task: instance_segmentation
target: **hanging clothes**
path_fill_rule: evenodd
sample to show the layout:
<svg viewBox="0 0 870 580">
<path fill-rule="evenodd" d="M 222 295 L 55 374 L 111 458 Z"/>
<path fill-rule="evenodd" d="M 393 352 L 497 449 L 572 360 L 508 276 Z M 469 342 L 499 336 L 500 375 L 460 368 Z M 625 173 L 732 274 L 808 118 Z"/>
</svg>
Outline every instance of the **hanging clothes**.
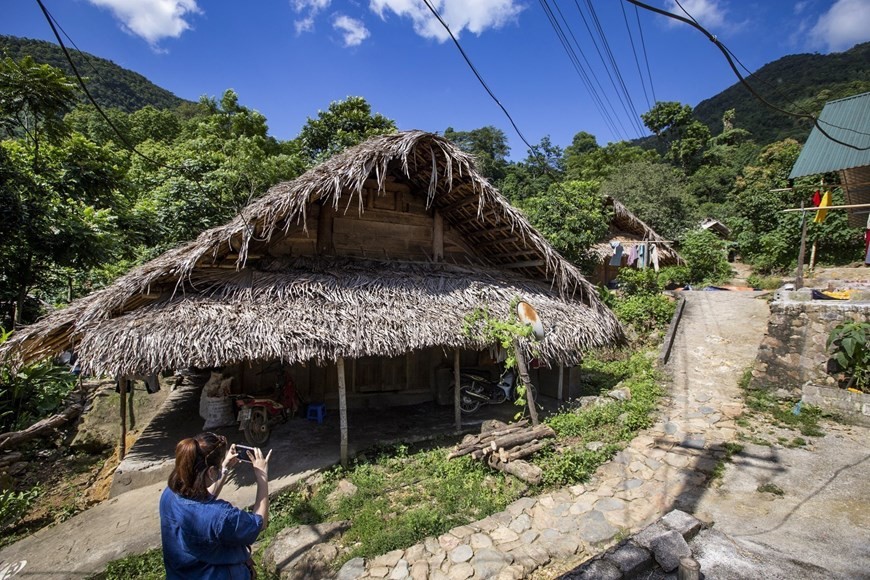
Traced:
<svg viewBox="0 0 870 580">
<path fill-rule="evenodd" d="M 646 269 L 647 249 L 645 244 L 637 245 L 637 269 Z"/>
<path fill-rule="evenodd" d="M 658 245 L 652 243 L 650 253 L 650 260 L 655 272 L 659 272 L 659 266 Z"/>
<path fill-rule="evenodd" d="M 609 262 L 609 265 L 618 267 L 621 265 L 623 253 L 624 249 L 620 242 L 610 242 L 613 252 L 612 256 Z"/>
<path fill-rule="evenodd" d="M 865 230 L 865 257 L 864 261 L 865 265 L 870 265 L 870 214 L 868 214 L 868 218 Z"/>
<path fill-rule="evenodd" d="M 821 193 L 818 189 L 813 193 L 812 200 L 812 205 L 815 207 L 819 207 L 822 198 Z"/>
<path fill-rule="evenodd" d="M 627 260 L 627 265 L 632 266 L 636 261 L 638 256 L 637 249 L 638 248 L 637 244 L 633 244 L 630 249 Z"/>
<path fill-rule="evenodd" d="M 814 223 L 823 223 L 825 219 L 827 214 L 827 209 L 822 209 L 832 205 L 831 200 L 831 191 L 826 191 L 822 197 L 819 207 L 820 208 L 816 213 L 816 215 L 813 220 Z"/>
</svg>

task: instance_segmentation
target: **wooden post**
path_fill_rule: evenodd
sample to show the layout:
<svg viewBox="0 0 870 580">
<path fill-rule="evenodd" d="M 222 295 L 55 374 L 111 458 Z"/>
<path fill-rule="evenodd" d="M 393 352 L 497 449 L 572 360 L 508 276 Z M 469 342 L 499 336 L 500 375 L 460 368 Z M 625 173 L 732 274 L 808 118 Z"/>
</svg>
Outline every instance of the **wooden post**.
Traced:
<svg viewBox="0 0 870 580">
<path fill-rule="evenodd" d="M 455 424 L 457 432 L 461 431 L 462 423 L 461 419 L 460 398 L 461 393 L 460 370 L 460 351 L 457 347 L 454 354 L 454 404 Z"/>
<path fill-rule="evenodd" d="M 534 397 L 533 387 L 528 372 L 526 362 L 518 341 L 514 341 L 514 347 L 519 377 L 526 388 L 526 398 L 530 414 L 531 421 L 533 426 L 537 426 L 539 423 Z"/>
<path fill-rule="evenodd" d="M 564 368 L 561 362 L 558 367 L 559 371 L 557 397 L 559 401 L 564 401 L 563 391 L 564 377 Z"/>
<path fill-rule="evenodd" d="M 343 357 L 338 357 L 336 362 L 338 379 L 339 403 L 340 429 L 340 458 L 342 467 L 347 467 L 348 461 L 348 440 L 347 419 L 346 396 L 345 369 L 344 361 Z"/>
<path fill-rule="evenodd" d="M 121 429 L 120 435 L 119 460 L 121 461 L 125 458 L 126 436 L 126 414 L 127 416 L 126 404 L 127 376 L 120 376 L 118 380 L 120 400 L 120 425 Z"/>
<path fill-rule="evenodd" d="M 796 273 L 794 285 L 796 290 L 797 290 L 803 287 L 803 269 L 806 245 L 807 219 L 807 213 L 802 211 L 802 228 L 799 253 Z M 801 208 L 803 209 L 804 205 L 802 201 Z"/>
<path fill-rule="evenodd" d="M 815 262 L 816 258 L 817 246 L 817 240 L 814 240 L 812 244 L 809 263 L 809 269 L 811 272 L 814 271 Z"/>
</svg>

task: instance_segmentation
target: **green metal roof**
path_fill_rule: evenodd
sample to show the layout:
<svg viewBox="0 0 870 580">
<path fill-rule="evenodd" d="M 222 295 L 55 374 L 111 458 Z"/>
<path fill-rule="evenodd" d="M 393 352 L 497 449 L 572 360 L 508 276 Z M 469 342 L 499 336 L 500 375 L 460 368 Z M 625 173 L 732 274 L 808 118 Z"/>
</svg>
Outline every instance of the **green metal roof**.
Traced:
<svg viewBox="0 0 870 580">
<path fill-rule="evenodd" d="M 818 127 L 813 128 L 789 176 L 789 179 L 810 175 L 865 166 L 870 166 L 870 92 L 827 102 L 818 119 L 819 123 L 829 135 L 837 139 L 865 149 L 861 151 L 836 143 L 822 134 Z"/>
</svg>

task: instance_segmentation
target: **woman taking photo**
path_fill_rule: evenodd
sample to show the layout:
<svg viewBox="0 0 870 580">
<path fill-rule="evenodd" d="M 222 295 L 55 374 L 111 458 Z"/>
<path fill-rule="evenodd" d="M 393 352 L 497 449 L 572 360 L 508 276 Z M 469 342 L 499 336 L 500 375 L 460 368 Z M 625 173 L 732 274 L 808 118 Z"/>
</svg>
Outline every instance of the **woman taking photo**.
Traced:
<svg viewBox="0 0 870 580">
<path fill-rule="evenodd" d="M 168 485 L 162 494 L 159 507 L 164 563 L 168 579 L 235 579 L 246 580 L 253 577 L 253 569 L 250 557 L 250 546 L 268 523 L 268 464 L 271 453 L 264 457 L 260 449 L 246 452 L 253 467 L 258 491 L 252 512 L 245 511 L 217 498 L 228 476 L 228 470 L 240 462 L 234 445 L 229 447 L 225 437 L 211 433 L 203 433 L 195 437 L 184 439 L 177 444 L 175 466 L 168 480 Z"/>
</svg>

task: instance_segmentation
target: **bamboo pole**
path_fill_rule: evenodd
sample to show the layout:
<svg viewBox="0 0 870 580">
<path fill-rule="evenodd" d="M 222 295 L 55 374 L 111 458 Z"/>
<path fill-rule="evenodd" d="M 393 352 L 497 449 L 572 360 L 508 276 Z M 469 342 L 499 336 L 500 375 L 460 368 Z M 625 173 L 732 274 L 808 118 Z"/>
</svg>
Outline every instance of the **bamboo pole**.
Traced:
<svg viewBox="0 0 870 580">
<path fill-rule="evenodd" d="M 460 350 L 457 348 L 454 353 L 454 404 L 455 426 L 457 432 L 461 431 L 462 425 L 460 403 L 461 394 L 460 373 Z"/>
<path fill-rule="evenodd" d="M 803 268 L 805 256 L 806 244 L 807 222 L 807 213 L 802 213 L 802 228 L 799 253 L 794 286 L 796 291 L 797 290 L 803 287 Z"/>
<path fill-rule="evenodd" d="M 536 427 L 539 423 L 532 385 L 528 372 L 525 358 L 520 348 L 518 341 L 514 341 L 514 347 L 520 381 L 526 386 L 526 399 L 528 404 L 532 425 Z"/>
<path fill-rule="evenodd" d="M 337 366 L 339 401 L 340 431 L 340 459 L 342 467 L 347 467 L 348 461 L 348 440 L 347 419 L 346 396 L 345 369 L 344 358 L 339 356 L 336 362 Z"/>
<path fill-rule="evenodd" d="M 127 413 L 126 404 L 127 377 L 123 376 L 119 378 L 120 414 L 120 431 L 119 460 L 121 461 L 125 458 L 126 436 L 126 417 Z"/>
</svg>

